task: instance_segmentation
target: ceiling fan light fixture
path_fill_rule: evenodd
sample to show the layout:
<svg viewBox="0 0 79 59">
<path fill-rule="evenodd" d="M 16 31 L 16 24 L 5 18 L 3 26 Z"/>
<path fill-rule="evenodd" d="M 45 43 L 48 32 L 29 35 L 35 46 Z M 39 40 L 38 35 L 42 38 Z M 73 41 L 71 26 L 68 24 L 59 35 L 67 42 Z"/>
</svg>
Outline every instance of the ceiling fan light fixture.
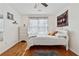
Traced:
<svg viewBox="0 0 79 59">
<path fill-rule="evenodd" d="M 47 7 L 48 6 L 47 3 L 41 3 L 43 6 Z"/>
</svg>

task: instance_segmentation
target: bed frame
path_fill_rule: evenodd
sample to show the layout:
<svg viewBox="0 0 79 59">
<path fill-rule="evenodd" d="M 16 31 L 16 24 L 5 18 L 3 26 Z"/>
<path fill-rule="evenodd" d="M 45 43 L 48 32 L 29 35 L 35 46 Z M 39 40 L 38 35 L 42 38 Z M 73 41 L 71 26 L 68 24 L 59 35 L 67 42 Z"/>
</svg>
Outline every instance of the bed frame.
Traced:
<svg viewBox="0 0 79 59">
<path fill-rule="evenodd" d="M 31 46 L 38 45 L 64 45 L 66 48 L 66 52 L 68 49 L 68 43 L 69 39 L 68 34 L 67 32 L 60 31 L 64 33 L 66 37 L 63 39 L 52 39 L 48 37 L 42 37 L 42 39 L 39 37 L 31 38 L 28 40 L 27 41 L 27 46 L 26 50 L 30 48 Z"/>
</svg>

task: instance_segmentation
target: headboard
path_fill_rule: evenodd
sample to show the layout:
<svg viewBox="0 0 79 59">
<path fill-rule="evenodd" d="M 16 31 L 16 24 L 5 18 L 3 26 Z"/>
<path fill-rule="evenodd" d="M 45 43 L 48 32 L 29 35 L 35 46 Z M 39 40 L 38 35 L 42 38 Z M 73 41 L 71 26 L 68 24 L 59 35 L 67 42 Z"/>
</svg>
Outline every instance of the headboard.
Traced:
<svg viewBox="0 0 79 59">
<path fill-rule="evenodd" d="M 56 30 L 59 32 L 55 35 L 61 37 L 66 37 L 66 39 L 69 39 L 68 31 L 66 30 Z"/>
</svg>

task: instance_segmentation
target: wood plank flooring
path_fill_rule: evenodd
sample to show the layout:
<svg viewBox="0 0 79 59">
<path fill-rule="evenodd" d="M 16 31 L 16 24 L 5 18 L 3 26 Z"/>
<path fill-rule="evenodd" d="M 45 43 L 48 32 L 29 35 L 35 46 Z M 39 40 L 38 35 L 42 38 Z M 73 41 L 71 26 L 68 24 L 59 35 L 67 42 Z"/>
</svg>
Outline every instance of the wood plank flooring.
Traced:
<svg viewBox="0 0 79 59">
<path fill-rule="evenodd" d="M 9 49 L 0 55 L 3 56 L 21 56 L 25 50 L 26 46 L 26 42 L 20 42 L 18 43 L 14 46 Z"/>
<path fill-rule="evenodd" d="M 66 51 L 64 46 L 32 46 L 29 50 L 25 51 L 26 46 L 27 48 L 26 44 L 27 46 L 26 42 L 20 42 L 18 43 L 14 46 L 3 53 L 2 52 L 1 56 L 24 56 L 22 55 L 27 56 L 32 56 L 32 53 L 37 50 L 39 51 L 42 50 L 47 51 L 51 50 L 49 51 L 54 51 L 58 52 L 59 56 L 76 56 L 76 54 L 75 54 L 71 51 L 70 50 Z"/>
</svg>

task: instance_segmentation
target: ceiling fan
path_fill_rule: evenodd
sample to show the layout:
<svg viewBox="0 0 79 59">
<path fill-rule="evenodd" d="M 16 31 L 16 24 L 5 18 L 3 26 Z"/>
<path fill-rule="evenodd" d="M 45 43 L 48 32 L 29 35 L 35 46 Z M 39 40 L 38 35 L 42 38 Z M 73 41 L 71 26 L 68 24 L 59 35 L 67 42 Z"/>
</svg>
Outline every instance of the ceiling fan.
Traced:
<svg viewBox="0 0 79 59">
<path fill-rule="evenodd" d="M 45 7 L 47 7 L 49 5 L 46 3 L 40 3 Z"/>
<path fill-rule="evenodd" d="M 41 3 L 41 6 L 42 4 L 45 8 L 46 7 L 49 5 L 47 3 Z M 38 3 L 35 3 L 34 8 L 36 8 L 40 5 Z"/>
</svg>

